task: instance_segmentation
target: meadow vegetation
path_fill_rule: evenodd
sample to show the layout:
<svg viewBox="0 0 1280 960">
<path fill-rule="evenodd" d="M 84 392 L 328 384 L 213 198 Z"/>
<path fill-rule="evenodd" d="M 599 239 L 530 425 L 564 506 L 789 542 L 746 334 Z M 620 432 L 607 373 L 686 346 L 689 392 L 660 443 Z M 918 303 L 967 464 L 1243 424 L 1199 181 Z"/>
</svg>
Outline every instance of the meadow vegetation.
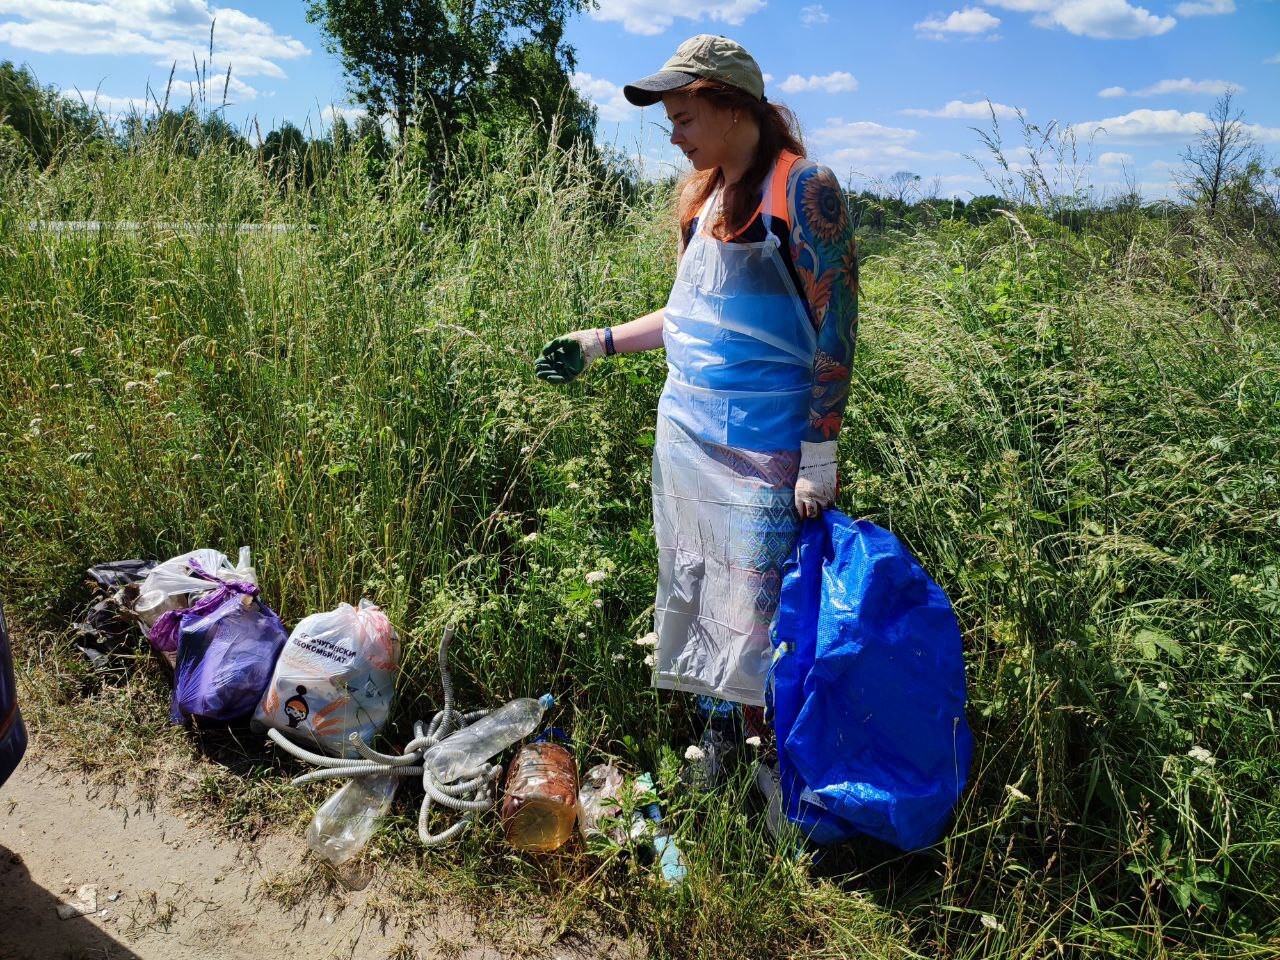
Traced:
<svg viewBox="0 0 1280 960">
<path fill-rule="evenodd" d="M 440 704 L 434 650 L 444 625 L 458 623 L 454 675 L 468 707 L 552 690 L 583 767 L 607 756 L 668 782 L 691 731 L 688 702 L 651 691 L 639 638 L 650 629 L 655 575 L 648 482 L 655 407 L 666 369 L 660 353 L 604 361 L 566 390 L 537 383 L 530 364 L 540 344 L 561 331 L 630 320 L 664 302 L 676 256 L 666 194 L 608 177 L 590 156 L 514 129 L 461 145 L 442 176 L 413 163 L 412 139 L 376 165 L 360 140 L 335 153 L 328 174 L 300 190 L 252 153 L 218 146 L 177 153 L 163 137 L 140 137 L 121 149 L 70 148 L 45 169 L 11 161 L 0 168 L 0 588 L 18 632 L 26 701 L 40 743 L 101 776 L 128 775 L 185 791 L 248 836 L 274 817 L 305 823 L 290 772 L 266 744 L 241 735 L 242 761 L 171 781 L 172 758 L 208 751 L 208 738 L 165 727 L 165 681 L 145 656 L 125 678 L 101 682 L 79 663 L 66 629 L 83 599 L 80 571 L 96 561 L 252 544 L 265 598 L 290 626 L 306 614 L 369 595 L 386 608 L 406 640 L 394 741 Z M 1026 206 L 978 224 L 950 220 L 898 232 L 863 261 L 861 336 L 841 449 L 842 509 L 895 530 L 953 599 L 964 632 L 975 755 L 971 781 L 946 840 L 914 856 L 858 842 L 814 862 L 768 840 L 744 770 L 725 790 L 697 798 L 668 789 L 669 820 L 690 859 L 690 881 L 670 891 L 634 865 L 572 852 L 542 860 L 505 855 L 492 820 L 450 849 L 424 854 L 413 837 L 411 799 L 374 852 L 423 886 L 544 911 L 563 929 L 630 932 L 657 957 L 1274 957 L 1280 949 L 1280 696 L 1280 284 L 1273 225 L 1119 208 L 1075 231 Z M 57 232 L 42 221 L 103 220 L 100 232 Z M 290 233 L 238 233 L 239 223 L 294 223 Z"/>
</svg>

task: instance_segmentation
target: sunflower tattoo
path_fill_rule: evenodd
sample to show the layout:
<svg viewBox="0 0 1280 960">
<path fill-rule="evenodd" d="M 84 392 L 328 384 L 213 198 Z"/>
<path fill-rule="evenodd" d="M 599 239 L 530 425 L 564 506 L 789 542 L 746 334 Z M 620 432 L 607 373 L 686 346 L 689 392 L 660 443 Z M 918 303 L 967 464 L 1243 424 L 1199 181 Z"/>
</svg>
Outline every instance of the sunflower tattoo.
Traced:
<svg viewBox="0 0 1280 960">
<path fill-rule="evenodd" d="M 806 178 L 804 185 L 802 205 L 809 228 L 825 244 L 836 245 L 844 236 L 849 225 L 843 195 L 835 176 L 825 168 L 819 168 Z"/>
</svg>

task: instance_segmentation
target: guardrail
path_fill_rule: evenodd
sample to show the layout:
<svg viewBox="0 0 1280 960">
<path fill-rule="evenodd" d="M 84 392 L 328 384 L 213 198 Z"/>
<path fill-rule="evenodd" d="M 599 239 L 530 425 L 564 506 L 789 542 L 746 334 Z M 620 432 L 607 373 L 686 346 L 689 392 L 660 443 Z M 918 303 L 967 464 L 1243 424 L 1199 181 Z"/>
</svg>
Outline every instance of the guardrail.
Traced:
<svg viewBox="0 0 1280 960">
<path fill-rule="evenodd" d="M 114 221 L 49 221 L 41 220 L 27 222 L 27 230 L 60 233 L 96 233 L 106 231 L 133 233 L 152 230 L 186 233 L 212 232 L 231 229 L 238 233 L 289 233 L 302 230 L 310 231 L 316 229 L 312 224 L 271 223 L 244 223 L 238 224 L 158 221 L 152 222 Z"/>
</svg>

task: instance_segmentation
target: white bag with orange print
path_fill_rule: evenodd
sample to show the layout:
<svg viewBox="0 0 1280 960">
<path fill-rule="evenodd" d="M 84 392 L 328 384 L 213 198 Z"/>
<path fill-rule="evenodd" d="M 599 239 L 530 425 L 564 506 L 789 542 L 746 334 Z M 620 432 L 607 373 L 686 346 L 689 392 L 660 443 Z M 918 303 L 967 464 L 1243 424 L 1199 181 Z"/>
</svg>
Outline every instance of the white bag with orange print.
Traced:
<svg viewBox="0 0 1280 960">
<path fill-rule="evenodd" d="M 255 724 L 273 727 L 305 745 L 313 745 L 333 754 L 357 756 L 348 736 L 356 732 L 370 745 L 388 718 L 393 697 L 400 639 L 381 608 L 367 600 L 361 600 L 359 610 L 344 602 L 334 610 L 307 616 L 294 628 L 277 661 L 273 677 L 254 715 Z"/>
</svg>

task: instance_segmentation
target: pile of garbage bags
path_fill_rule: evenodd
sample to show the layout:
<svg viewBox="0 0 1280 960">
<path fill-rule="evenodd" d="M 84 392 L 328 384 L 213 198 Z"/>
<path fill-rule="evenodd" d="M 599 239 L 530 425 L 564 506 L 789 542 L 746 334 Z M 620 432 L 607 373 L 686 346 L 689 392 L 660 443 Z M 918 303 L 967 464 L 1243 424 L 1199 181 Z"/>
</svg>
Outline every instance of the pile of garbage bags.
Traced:
<svg viewBox="0 0 1280 960">
<path fill-rule="evenodd" d="M 86 571 L 95 595 L 82 621 L 75 625 L 80 649 L 98 669 L 112 670 L 132 644 L 135 626 L 146 638 L 152 651 L 172 672 L 174 684 L 170 716 L 175 723 L 228 724 L 252 718 L 256 729 L 275 728 L 294 739 L 330 753 L 349 755 L 351 732 L 370 743 L 389 717 L 399 656 L 399 639 L 387 616 L 369 600 L 304 617 L 290 635 L 274 610 L 262 600 L 249 546 L 241 547 L 236 563 L 216 549 L 196 549 L 161 562 L 130 560 L 100 564 Z"/>
<path fill-rule="evenodd" d="M 368 842 L 406 774 L 422 775 L 425 793 L 419 831 L 428 846 L 453 839 L 479 811 L 496 807 L 510 846 L 531 853 L 547 853 L 564 845 L 576 829 L 589 846 L 627 844 L 657 863 L 666 883 L 679 883 L 686 873 L 681 853 L 664 826 L 652 778 L 645 773 L 627 785 L 620 770 L 604 763 L 590 769 L 582 782 L 567 737 L 553 729 L 519 748 L 504 773 L 496 758 L 535 732 L 555 698 L 519 698 L 495 710 L 454 711 L 446 658 L 449 630 L 439 650 L 447 704 L 427 732 L 420 723 L 404 757 L 375 753 L 370 747 L 390 716 L 401 642 L 387 615 L 369 599 L 305 616 L 290 632 L 262 598 L 249 548 L 243 547 L 235 563 L 219 551 L 201 548 L 159 563 L 129 560 L 98 565 L 87 572 L 95 597 L 77 629 L 85 655 L 100 669 L 112 670 L 142 631 L 153 653 L 173 671 L 172 722 L 204 726 L 248 721 L 291 755 L 320 767 L 294 783 L 339 776 L 349 779 L 317 811 L 306 835 L 311 850 L 337 866 L 357 855 Z M 443 832 L 431 835 L 426 825 L 433 801 L 466 815 Z"/>
</svg>

